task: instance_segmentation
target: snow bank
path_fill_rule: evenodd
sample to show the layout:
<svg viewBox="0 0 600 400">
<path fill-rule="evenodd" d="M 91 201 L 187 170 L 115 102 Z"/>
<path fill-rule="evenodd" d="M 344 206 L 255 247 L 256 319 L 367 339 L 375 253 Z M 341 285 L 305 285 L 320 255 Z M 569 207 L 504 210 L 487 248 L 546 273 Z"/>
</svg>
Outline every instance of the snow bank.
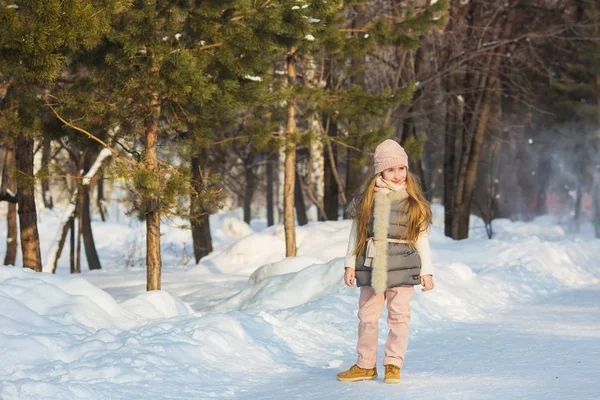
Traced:
<svg viewBox="0 0 600 400">
<path fill-rule="evenodd" d="M 482 319 L 499 310 L 565 289 L 600 283 L 600 274 L 594 254 L 600 254 L 600 240 L 568 235 L 552 218 L 544 217 L 529 223 L 511 222 L 507 220 L 494 221 L 495 239 L 487 239 L 482 220 L 472 216 L 472 224 L 475 230 L 481 228 L 473 238 L 457 242 L 443 235 L 443 214 L 438 207 L 434 207 L 434 221 L 430 235 L 434 263 L 436 289 L 428 293 L 421 293 L 418 286 L 412 306 L 416 324 L 426 324 L 430 321 L 474 321 Z M 357 289 L 342 287 L 343 261 L 350 221 L 339 222 L 314 223 L 299 229 L 298 240 L 301 248 L 298 257 L 264 265 L 250 274 L 249 287 L 219 303 L 213 309 L 217 311 L 241 310 L 247 312 L 273 311 L 292 308 L 338 296 L 358 296 Z M 279 237 L 278 227 L 265 231 Z M 316 263 L 315 259 L 332 261 Z M 320 306 L 327 308 L 325 300 Z M 252 235 L 246 239 L 253 241 Z"/>
<path fill-rule="evenodd" d="M 272 276 L 233 296 L 215 307 L 215 311 L 227 311 L 232 309 L 261 311 L 268 310 L 275 310 L 293 307 L 310 302 L 324 295 L 335 293 L 340 289 L 343 277 L 339 271 L 343 271 L 343 260 L 335 259 L 325 264 L 316 264 L 305 268 L 295 273 Z"/>
<path fill-rule="evenodd" d="M 223 382 L 232 382 L 249 370 L 262 370 L 261 377 L 252 382 L 265 381 L 290 368 L 281 359 L 288 356 L 269 323 L 262 318 L 237 312 L 226 314 L 192 314 L 188 306 L 165 292 L 149 292 L 119 304 L 109 295 L 80 277 L 68 278 L 11 267 L 0 268 L 0 351 L 2 358 L 0 365 L 0 398 L 4 400 L 23 399 L 64 399 L 97 398 L 126 399 L 160 393 L 160 398 L 175 393 L 175 398 L 192 398 L 219 397 L 223 395 Z M 175 384 L 164 384 L 164 379 L 175 380 Z M 232 397 L 237 392 L 233 389 L 226 392 Z"/>
<path fill-rule="evenodd" d="M 66 325 L 77 323 L 84 327 L 93 329 L 122 327 L 129 324 L 131 320 L 135 320 L 137 316 L 119 306 L 110 295 L 92 285 L 83 278 L 62 278 L 46 273 L 36 273 L 30 270 L 16 267 L 0 268 L 0 294 L 4 302 L 19 303 L 19 308 L 24 307 L 34 313 L 47 320 Z"/>
<path fill-rule="evenodd" d="M 265 273 L 270 275 L 269 269 L 283 271 L 289 268 L 289 272 L 296 271 L 315 262 L 326 262 L 338 255 L 345 254 L 351 221 L 335 221 L 311 223 L 305 226 L 297 227 L 296 236 L 298 255 L 302 259 L 285 261 L 285 243 L 284 228 L 278 225 L 267 228 L 259 232 L 251 233 L 202 259 L 199 265 L 198 271 L 222 274 L 243 275 L 252 275 L 259 267 L 282 262 L 281 265 L 266 267 Z"/>
<path fill-rule="evenodd" d="M 169 293 L 162 291 L 153 291 L 144 293 L 122 303 L 121 306 L 143 318 L 150 319 L 167 318 L 190 314 L 194 312 L 187 304 L 173 297 Z"/>
<path fill-rule="evenodd" d="M 243 213 L 242 209 L 234 209 L 236 210 L 222 211 L 209 217 L 212 239 L 228 243 L 236 240 L 255 232 L 247 223 L 243 221 Z"/>
<path fill-rule="evenodd" d="M 36 273 L 31 270 L 17 267 L 2 267 L 0 271 L 0 297 L 4 303 L 2 309 L 18 309 L 29 314 L 34 313 L 38 316 L 34 319 L 42 324 L 47 322 L 51 325 L 72 325 L 92 331 L 100 329 L 124 329 L 145 323 L 146 319 L 165 318 L 192 313 L 191 309 L 179 300 L 175 299 L 168 292 L 145 293 L 120 305 L 109 294 L 91 284 L 85 279 L 80 277 L 72 278 L 61 277 L 45 273 Z M 3 312 L 1 318 L 13 317 Z M 2 327 L 10 327 L 9 323 Z"/>
<path fill-rule="evenodd" d="M 162 291 L 146 293 L 144 268 L 122 268 L 125 257 L 138 257 L 129 247 L 142 238 L 137 222 L 94 224 L 101 260 L 110 260 L 116 268 L 84 273 L 77 277 L 62 277 L 11 267 L 0 268 L 0 399 L 58 399 L 101 398 L 128 399 L 149 396 L 165 398 L 306 398 L 296 387 L 314 391 L 313 397 L 339 397 L 340 387 L 334 380 L 335 373 L 355 360 L 358 289 L 343 286 L 343 261 L 351 221 L 333 221 L 308 224 L 297 229 L 298 258 L 285 258 L 283 227 L 277 226 L 255 231 L 231 215 L 222 214 L 211 228 L 218 232 L 215 252 L 198 264 L 180 261 L 183 251 L 189 251 L 188 231 L 165 225 L 163 248 L 166 252 Z M 454 346 L 458 355 L 473 353 L 483 357 L 491 346 L 497 346 L 499 358 L 510 348 L 496 340 L 505 332 L 495 325 L 488 339 L 484 326 L 508 309 L 566 290 L 600 283 L 600 241 L 589 236 L 568 234 L 551 216 L 524 223 L 494 220 L 494 240 L 488 240 L 481 220 L 472 216 L 471 238 L 457 242 L 443 236 L 443 209 L 434 205 L 434 222 L 430 236 L 435 269 L 436 290 L 424 294 L 415 289 L 409 355 L 411 362 L 404 388 L 411 390 L 409 398 L 432 398 L 436 393 L 422 392 L 422 381 L 446 382 L 446 389 L 483 381 L 513 386 L 529 384 L 508 373 L 497 377 L 489 367 L 485 375 L 478 375 L 469 369 L 449 371 L 445 360 L 433 368 L 427 360 Z M 355 386 L 343 393 L 349 398 L 386 398 L 399 394 L 372 382 L 355 392 Z M 544 326 L 546 339 L 537 336 L 527 346 L 546 340 L 554 344 L 555 326 Z M 480 398 L 479 393 L 456 390 L 453 398 Z M 58 217 L 44 214 L 40 226 L 51 227 Z M 593 326 L 582 319 L 581 329 L 593 337 Z M 470 327 L 485 331 L 471 342 Z M 528 330 L 515 343 L 535 337 Z M 382 338 L 388 329 L 382 318 L 379 328 Z M 547 313 L 571 312 L 558 306 Z M 513 370 L 514 354 L 504 363 Z"/>
<path fill-rule="evenodd" d="M 241 238 L 250 234 L 255 231 L 245 222 L 235 218 L 228 217 L 223 219 L 221 224 L 220 231 L 221 235 L 228 236 L 237 239 Z"/>
<path fill-rule="evenodd" d="M 251 286 L 271 276 L 280 275 L 293 272 L 296 272 L 305 268 L 310 265 L 320 263 L 319 259 L 313 257 L 303 256 L 299 256 L 295 257 L 288 257 L 278 262 L 264 265 L 255 270 L 250 277 L 248 281 Z"/>
<path fill-rule="evenodd" d="M 210 272 L 222 274 L 249 275 L 261 265 L 278 261 L 285 257 L 285 244 L 278 238 L 270 234 L 258 233 L 254 233 L 242 238 L 220 251 L 216 251 L 201 260 L 198 269 L 203 270 L 207 269 Z"/>
</svg>

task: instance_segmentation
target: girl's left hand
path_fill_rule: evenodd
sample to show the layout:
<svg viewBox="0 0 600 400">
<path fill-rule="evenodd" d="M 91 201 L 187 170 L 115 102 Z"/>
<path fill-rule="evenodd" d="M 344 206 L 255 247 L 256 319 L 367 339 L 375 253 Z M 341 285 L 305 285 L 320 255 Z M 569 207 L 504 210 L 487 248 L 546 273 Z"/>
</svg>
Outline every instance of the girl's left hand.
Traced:
<svg viewBox="0 0 600 400">
<path fill-rule="evenodd" d="M 423 287 L 422 292 L 425 292 L 431 290 L 435 287 L 435 284 L 433 280 L 432 275 L 423 275 L 425 276 L 421 276 L 420 280 Z"/>
</svg>

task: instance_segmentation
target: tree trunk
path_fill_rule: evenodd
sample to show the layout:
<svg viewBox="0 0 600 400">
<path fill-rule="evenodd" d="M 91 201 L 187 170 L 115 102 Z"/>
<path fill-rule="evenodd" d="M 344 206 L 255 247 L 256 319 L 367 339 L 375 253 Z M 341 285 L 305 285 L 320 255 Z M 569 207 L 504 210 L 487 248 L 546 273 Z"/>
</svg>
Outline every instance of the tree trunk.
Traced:
<svg viewBox="0 0 600 400">
<path fill-rule="evenodd" d="M 101 265 L 96 248 L 91 225 L 90 204 L 89 186 L 85 184 L 82 188 L 83 193 L 82 208 L 82 232 L 86 255 L 90 271 L 91 270 L 101 269 Z"/>
<path fill-rule="evenodd" d="M 60 235 L 56 245 L 52 248 L 46 261 L 43 270 L 45 272 L 55 273 L 57 265 L 57 263 L 69 233 L 70 231 L 70 272 L 74 274 L 76 270 L 75 265 L 75 224 L 76 206 L 71 203 L 65 211 L 65 215 L 62 220 L 63 221 Z"/>
<path fill-rule="evenodd" d="M 468 237 L 469 224 L 473 190 L 483 141 L 487 128 L 491 107 L 492 94 L 491 91 L 496 85 L 496 77 L 491 75 L 490 79 L 491 83 L 484 95 L 483 106 L 480 113 L 471 117 L 477 118 L 477 127 L 473 136 L 472 144 L 470 145 L 467 164 L 461 167 L 458 178 L 459 179 L 456 192 L 457 196 L 455 200 L 456 210 L 456 217 L 453 222 L 453 239 L 463 239 Z"/>
<path fill-rule="evenodd" d="M 416 128 L 412 114 L 414 111 L 414 103 L 419 100 L 418 91 L 413 100 L 413 104 L 409 108 L 407 112 L 409 114 L 404 119 L 403 123 L 401 145 L 405 146 L 406 142 L 410 137 L 417 138 Z M 421 184 L 421 188 L 427 195 L 427 189 L 424 171 L 422 164 L 422 154 L 411 154 L 409 163 L 411 164 L 410 168 L 411 172 L 417 176 Z"/>
<path fill-rule="evenodd" d="M 104 202 L 104 195 L 103 186 L 104 178 L 102 173 L 98 178 L 97 183 L 97 196 L 96 201 L 97 207 L 101 217 L 102 222 L 106 222 L 107 218 L 107 214 L 106 209 Z"/>
<path fill-rule="evenodd" d="M 209 254 L 213 251 L 211 234 L 210 230 L 209 213 L 205 213 L 192 222 L 192 232 L 194 247 L 194 252 L 196 263 L 200 262 L 201 258 Z"/>
<path fill-rule="evenodd" d="M 273 153 L 268 156 L 266 168 L 267 191 L 266 195 L 267 197 L 266 201 L 267 205 L 267 220 L 268 226 L 274 226 L 274 187 L 273 183 L 274 179 L 274 166 L 278 161 L 278 153 Z"/>
<path fill-rule="evenodd" d="M 6 162 L 7 152 L 8 154 L 9 150 L 4 142 L 6 142 L 6 139 L 2 140 L 4 141 L 0 141 L 0 190 L 2 186 L 4 181 L 5 171 L 7 167 Z M 4 137 L 4 135 L 0 130 L 0 137 Z M 3 145 L 7 147 L 2 148 Z"/>
<path fill-rule="evenodd" d="M 206 166 L 207 156 L 204 152 L 197 155 L 192 156 L 191 160 L 192 172 L 192 187 L 195 193 L 191 199 L 191 216 L 190 221 L 192 234 L 194 253 L 196 264 L 205 256 L 213 251 L 209 219 L 210 211 L 204 207 L 203 194 L 204 181 L 202 173 L 203 166 Z"/>
<path fill-rule="evenodd" d="M 585 166 L 580 158 L 575 164 L 576 172 L 576 177 L 577 181 L 576 185 L 576 195 L 574 207 L 574 217 L 572 223 L 573 224 L 572 231 L 575 232 L 580 232 L 581 215 L 581 211 L 583 192 L 583 186 L 585 170 Z M 575 154 L 579 154 L 582 151 L 581 146 L 576 146 Z"/>
<path fill-rule="evenodd" d="M 32 269 L 37 272 L 41 272 L 41 258 L 35 199 L 33 167 L 34 151 L 34 142 L 33 138 L 27 137 L 20 133 L 16 143 L 16 160 L 18 176 L 17 182 L 18 200 L 18 209 L 23 265 L 24 267 Z"/>
<path fill-rule="evenodd" d="M 285 169 L 286 149 L 286 145 L 280 147 L 277 158 L 278 160 L 275 183 L 275 191 L 276 189 L 275 197 L 277 200 L 275 204 L 275 208 L 277 211 L 277 217 L 278 223 L 284 222 L 284 199 Z M 282 136 L 285 136 L 285 127 L 281 125 L 280 130 Z"/>
<path fill-rule="evenodd" d="M 446 236 L 452 237 L 452 228 L 454 216 L 453 212 L 454 208 L 453 199 L 454 199 L 456 166 L 456 145 L 458 137 L 457 133 L 458 129 L 458 123 L 459 108 L 455 97 L 454 90 L 456 86 L 456 78 L 452 76 L 446 77 L 445 90 L 447 94 L 444 143 L 444 151 L 443 174 L 444 183 L 443 192 L 445 216 L 444 227 Z"/>
<path fill-rule="evenodd" d="M 250 224 L 251 218 L 251 209 L 252 201 L 255 189 L 255 176 L 253 170 L 254 158 L 254 154 L 251 150 L 247 155 L 244 160 L 245 189 L 243 203 L 243 207 L 244 221 L 248 224 Z"/>
<path fill-rule="evenodd" d="M 320 134 L 320 128 L 316 128 L 314 132 L 319 132 L 318 138 L 312 137 L 309 144 L 309 158 L 307 172 L 307 192 L 309 197 L 318 210 L 317 220 L 327 220 L 327 215 L 325 211 L 323 200 L 324 180 L 323 181 L 324 171 L 322 138 Z M 316 119 L 314 116 L 310 118 L 309 125 L 318 127 L 319 123 L 314 123 Z M 316 157 L 320 161 L 314 161 Z"/>
<path fill-rule="evenodd" d="M 401 143 L 404 146 L 407 140 L 411 138 L 418 140 L 416 125 L 414 115 L 422 95 L 421 89 L 420 88 L 415 91 L 411 104 L 403 121 Z M 421 154 L 413 154 L 409 155 L 411 164 L 410 168 L 414 174 L 418 177 L 421 184 L 421 188 L 428 198 L 431 198 L 427 194 L 427 186 L 423 166 L 423 153 L 421 149 Z M 424 62 L 424 51 L 422 48 L 418 48 L 415 52 L 413 57 L 410 57 L 409 61 L 412 65 L 412 75 L 411 79 L 417 82 L 420 78 L 422 66 Z"/>
<path fill-rule="evenodd" d="M 299 173 L 296 170 L 295 183 L 295 198 L 294 203 L 299 226 L 303 226 L 308 224 L 308 220 L 306 211 L 306 207 L 304 201 Z"/>
<path fill-rule="evenodd" d="M 498 46 L 494 51 L 490 52 L 484 64 L 476 66 L 467 62 L 464 86 L 466 90 L 464 94 L 465 111 L 463 117 L 461 158 L 457 173 L 456 189 L 454 190 L 453 201 L 451 235 L 452 239 L 463 239 L 468 237 L 469 223 L 474 184 L 482 146 L 490 116 L 493 97 L 499 88 L 497 78 L 498 73 L 506 46 Z M 502 40 L 510 31 L 509 18 L 506 14 L 503 18 L 498 18 L 499 22 L 494 36 Z M 474 19 L 477 14 L 475 2 L 470 4 L 467 33 L 469 33 L 475 23 Z"/>
<path fill-rule="evenodd" d="M 76 235 L 75 228 L 75 222 L 74 215 L 73 213 L 73 218 L 71 218 L 65 226 L 70 233 L 70 253 L 69 251 L 70 259 L 70 273 L 73 274 L 75 273 L 75 233 Z M 55 261 L 58 261 L 58 257 L 57 260 Z M 65 237 L 66 239 L 66 234 Z"/>
<path fill-rule="evenodd" d="M 295 170 L 296 166 L 296 148 L 295 137 L 296 129 L 295 112 L 296 98 L 292 97 L 288 100 L 286 137 L 285 150 L 284 183 L 284 226 L 286 246 L 286 257 L 295 257 L 297 252 L 294 211 Z M 294 86 L 296 82 L 295 59 L 295 47 L 292 47 L 286 57 L 288 78 L 288 86 Z"/>
<path fill-rule="evenodd" d="M 4 260 L 4 265 L 15 265 L 16 261 L 16 257 L 18 248 L 17 235 L 17 205 L 14 203 L 9 203 L 7 213 L 7 248 Z"/>
<path fill-rule="evenodd" d="M 350 200 L 351 199 L 358 194 L 360 187 L 362 179 L 362 166 L 363 158 L 361 153 L 353 149 L 349 148 L 347 150 L 346 179 L 345 191 L 346 193 L 346 199 Z M 344 212 L 343 218 L 349 218 L 346 211 Z"/>
<path fill-rule="evenodd" d="M 592 195 L 592 201 L 595 212 L 595 219 L 592 221 L 595 229 L 595 237 L 600 239 L 600 171 L 596 169 L 593 176 Z M 596 70 L 596 96 L 597 126 L 600 126 L 600 71 Z M 598 37 L 600 33 L 600 16 L 597 2 L 594 6 L 593 19 L 594 17 L 594 37 Z M 596 137 L 596 144 L 600 146 L 600 139 Z M 596 151 L 600 148 L 595 147 Z"/>
<path fill-rule="evenodd" d="M 48 165 L 50 161 L 51 149 L 51 138 L 48 134 L 43 136 L 41 167 L 45 175 L 48 170 Z M 42 195 L 44 203 L 44 207 L 51 209 L 53 208 L 53 200 L 50 192 L 49 179 L 44 176 L 41 181 Z"/>
<path fill-rule="evenodd" d="M 160 237 L 160 199 L 158 193 L 159 187 L 151 187 L 151 192 L 157 193 L 148 197 L 145 202 L 146 208 L 146 255 L 147 277 L 147 291 L 157 290 L 161 290 L 161 260 Z M 148 171 L 155 174 L 159 174 L 157 149 L 158 141 L 158 123 L 160 112 L 160 107 L 158 99 L 158 93 L 152 94 L 151 109 L 151 115 L 145 119 L 144 123 L 145 137 L 145 166 Z"/>
<path fill-rule="evenodd" d="M 453 200 L 454 198 L 457 156 L 456 144 L 460 139 L 458 132 L 459 128 L 458 123 L 460 119 L 461 110 L 457 90 L 459 73 L 449 74 L 442 78 L 441 86 L 445 95 L 444 145 L 443 172 L 443 193 L 444 215 L 444 232 L 447 237 L 452 237 L 452 227 L 454 216 L 453 212 L 454 208 Z M 459 3 L 450 3 L 448 23 L 446 27 L 446 31 L 449 35 L 440 44 L 443 54 L 443 62 L 447 62 L 460 51 L 458 47 L 460 41 L 458 35 L 451 33 L 457 30 L 457 26 L 462 20 L 458 15 L 461 7 Z"/>
<path fill-rule="evenodd" d="M 48 272 L 55 273 L 58 260 L 62 252 L 69 230 L 71 230 L 73 243 L 72 246 L 72 261 L 73 265 L 71 269 L 73 273 L 75 271 L 74 260 L 74 221 L 77 211 L 76 206 L 80 195 L 80 191 L 85 187 L 89 191 L 89 184 L 104 164 L 111 160 L 112 154 L 108 149 L 103 149 L 99 154 L 91 168 L 86 173 L 79 183 L 74 187 L 74 191 L 71 197 L 69 204 L 61 218 L 61 227 L 59 239 L 53 244 L 43 268 L 44 272 Z"/>
<path fill-rule="evenodd" d="M 362 168 L 365 161 L 362 153 L 358 151 L 348 147 L 346 153 L 346 167 L 345 198 L 349 201 L 358 194 L 363 177 Z M 365 58 L 365 54 L 352 57 L 351 63 L 356 71 L 351 78 L 352 84 L 360 87 L 366 89 Z M 352 28 L 361 30 L 367 23 L 366 13 L 367 11 L 366 3 L 361 3 L 353 6 L 355 15 L 352 21 Z M 360 121 L 357 121 L 358 137 L 362 137 L 364 135 L 366 128 Z M 354 32 L 352 36 L 359 37 L 365 34 L 361 32 Z M 343 218 L 350 218 L 345 207 L 343 214 Z"/>
<path fill-rule="evenodd" d="M 324 191 L 324 159 L 322 133 L 321 125 L 317 117 L 313 115 L 309 117 L 309 128 L 312 132 L 309 145 L 309 164 L 307 170 L 307 194 L 318 209 L 318 220 L 322 220 L 327 219 L 323 203 Z M 305 62 L 302 67 L 304 75 L 304 83 L 309 89 L 313 89 L 319 86 L 322 76 L 317 76 L 318 67 L 313 56 L 309 53 L 303 58 Z"/>
<path fill-rule="evenodd" d="M 6 252 L 4 260 L 4 265 L 15 265 L 18 247 L 17 205 L 12 202 L 8 202 L 7 223 Z M 2 173 L 2 192 L 9 192 L 13 194 L 17 194 L 17 183 L 14 175 L 16 166 L 15 159 L 15 147 L 9 146 L 6 151 L 4 161 L 4 165 Z"/>
<path fill-rule="evenodd" d="M 324 200 L 324 204 L 326 215 L 329 220 L 338 220 L 338 214 L 339 202 L 338 204 L 339 188 L 336 181 L 330 156 L 329 157 L 327 146 L 325 146 L 324 151 Z M 331 119 L 329 125 L 327 136 L 336 137 L 338 133 L 338 126 L 335 120 Z M 337 146 L 332 143 L 333 163 L 337 163 Z"/>
<path fill-rule="evenodd" d="M 76 247 L 76 258 L 75 273 L 81 273 L 81 252 L 82 238 L 83 222 L 82 224 L 83 196 L 80 190 L 78 194 L 77 205 L 77 224 Z"/>
<path fill-rule="evenodd" d="M 81 248 L 82 244 L 83 222 L 83 199 L 84 195 L 83 190 L 83 180 L 79 180 L 81 181 L 76 182 L 77 200 L 76 213 L 77 219 L 76 254 L 76 258 L 75 273 L 81 273 Z M 79 155 L 77 170 L 78 168 L 78 174 L 80 174 L 84 171 L 85 165 L 85 159 L 87 156 L 87 150 L 82 152 L 80 150 Z"/>
<path fill-rule="evenodd" d="M 277 215 L 276 219 L 279 224 L 283 222 L 285 227 L 284 201 L 285 169 L 286 151 L 287 147 L 284 142 L 284 145 L 280 146 L 277 151 L 277 167 L 275 172 L 274 185 L 274 202 L 275 200 L 274 210 L 276 210 Z M 287 57 L 283 57 L 274 62 L 275 71 L 287 70 Z M 277 73 L 275 75 L 280 82 L 282 88 L 286 88 L 289 84 L 289 79 L 288 74 L 281 74 Z M 286 127 L 282 122 L 278 127 L 278 133 L 282 138 L 286 138 Z"/>
<path fill-rule="evenodd" d="M 550 181 L 552 170 L 553 165 L 551 155 L 549 155 L 545 152 L 543 152 L 538 164 L 536 177 L 538 177 L 538 188 L 536 198 L 536 215 L 542 215 L 548 212 L 546 204 L 547 192 Z"/>
</svg>

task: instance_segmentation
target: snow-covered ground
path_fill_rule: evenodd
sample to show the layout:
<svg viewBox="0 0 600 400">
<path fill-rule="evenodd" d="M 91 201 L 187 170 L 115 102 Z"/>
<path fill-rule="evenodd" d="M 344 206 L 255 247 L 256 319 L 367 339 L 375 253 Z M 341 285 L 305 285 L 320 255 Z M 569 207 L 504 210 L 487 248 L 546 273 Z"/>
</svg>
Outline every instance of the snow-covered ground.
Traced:
<svg viewBox="0 0 600 400">
<path fill-rule="evenodd" d="M 67 250 L 60 258 L 56 275 L 38 274 L 15 267 L 0 267 L 0 399 L 134 399 L 149 397 L 172 399 L 238 398 L 243 399 L 600 399 L 600 240 L 594 239 L 591 226 L 584 226 L 580 234 L 567 234 L 554 217 L 546 216 L 527 223 L 494 220 L 495 239 L 487 240 L 481 221 L 473 216 L 470 239 L 456 242 L 443 236 L 441 207 L 435 206 L 431 239 L 437 289 L 423 294 L 417 288 L 412 304 L 411 338 L 400 385 L 384 385 L 381 380 L 349 384 L 336 382 L 335 374 L 355 363 L 358 290 L 342 285 L 343 259 L 350 227 L 350 221 L 314 222 L 297 230 L 299 257 L 285 260 L 282 226 L 265 228 L 264 221 L 253 221 L 252 228 L 241 221 L 238 213 L 225 213 L 210 217 L 216 251 L 195 266 L 190 233 L 173 222 L 163 224 L 163 291 L 145 293 L 144 225 L 114 212 L 109 222 L 94 221 L 93 229 L 104 270 L 84 273 L 76 277 L 69 276 Z M 60 211 L 45 211 L 39 216 L 43 258 L 47 255 L 59 229 Z M 387 331 L 384 313 L 380 323 L 380 356 Z M 5 221 L 0 222 L 0 255 L 5 253 Z"/>
</svg>

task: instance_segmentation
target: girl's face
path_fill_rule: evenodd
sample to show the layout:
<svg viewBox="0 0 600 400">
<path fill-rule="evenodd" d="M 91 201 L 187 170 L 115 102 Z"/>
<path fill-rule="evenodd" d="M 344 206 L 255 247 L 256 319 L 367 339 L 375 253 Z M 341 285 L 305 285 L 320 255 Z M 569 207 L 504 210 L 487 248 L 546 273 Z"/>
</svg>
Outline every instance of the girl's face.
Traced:
<svg viewBox="0 0 600 400">
<path fill-rule="evenodd" d="M 405 182 L 407 174 L 407 170 L 406 166 L 396 166 L 391 168 L 390 168 L 383 171 L 382 174 L 383 179 L 384 179 L 397 185 Z"/>
</svg>

